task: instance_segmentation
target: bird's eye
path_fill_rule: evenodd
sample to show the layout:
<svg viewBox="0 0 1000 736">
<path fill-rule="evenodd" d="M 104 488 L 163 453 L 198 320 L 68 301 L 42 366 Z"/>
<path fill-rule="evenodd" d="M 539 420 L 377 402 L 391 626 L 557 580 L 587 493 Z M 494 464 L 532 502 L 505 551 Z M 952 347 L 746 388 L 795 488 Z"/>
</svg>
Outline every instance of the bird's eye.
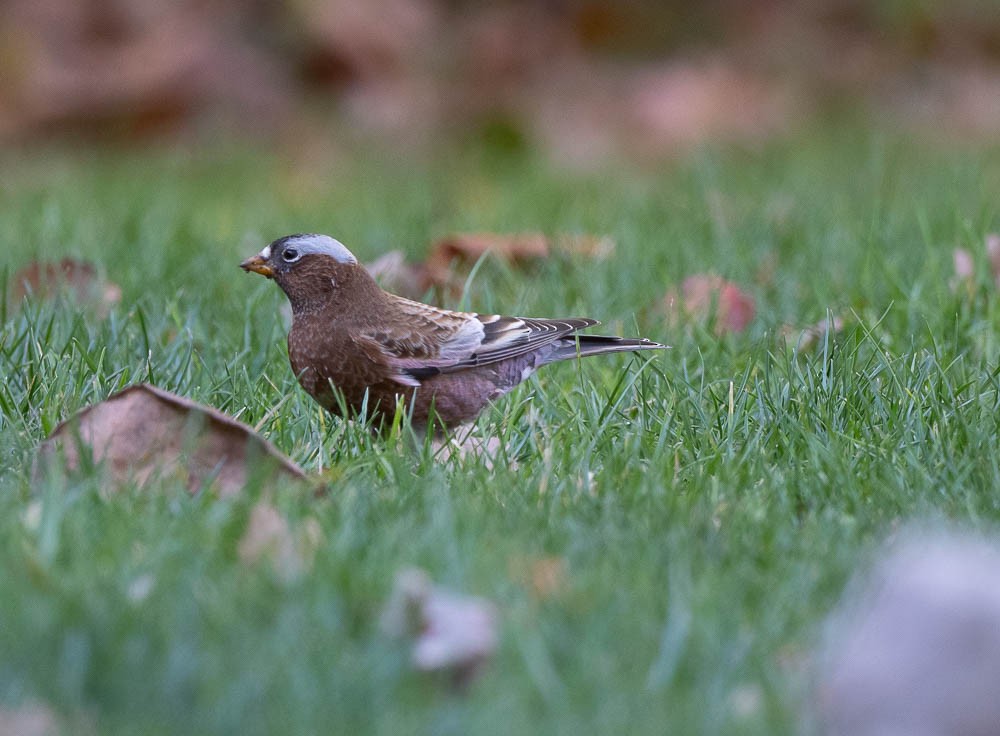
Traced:
<svg viewBox="0 0 1000 736">
<path fill-rule="evenodd" d="M 300 256 L 299 252 L 296 248 L 290 247 L 284 249 L 282 253 L 282 257 L 285 262 L 291 263 L 299 260 Z"/>
</svg>

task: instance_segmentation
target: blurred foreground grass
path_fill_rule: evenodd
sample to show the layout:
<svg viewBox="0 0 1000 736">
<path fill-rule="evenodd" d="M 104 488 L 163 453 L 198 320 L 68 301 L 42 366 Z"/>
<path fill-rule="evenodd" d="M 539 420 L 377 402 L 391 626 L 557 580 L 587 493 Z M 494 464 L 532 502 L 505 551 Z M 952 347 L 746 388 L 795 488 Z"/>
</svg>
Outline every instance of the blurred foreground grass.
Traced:
<svg viewBox="0 0 1000 736">
<path fill-rule="evenodd" d="M 982 242 L 999 222 L 1000 151 L 934 147 L 846 130 L 811 135 L 755 151 L 704 152 L 646 172 L 565 173 L 525 156 L 510 161 L 470 150 L 421 163 L 373 155 L 288 160 L 243 152 L 7 156 L 0 191 L 0 263 L 6 278 L 33 258 L 83 257 L 122 287 L 123 301 L 104 319 L 58 301 L 6 310 L 0 340 L 0 703 L 44 702 L 68 719 L 68 732 L 189 733 L 796 733 L 810 693 L 814 645 L 825 613 L 868 550 L 907 517 L 952 518 L 990 526 L 998 519 L 998 310 Z M 475 432 L 500 435 L 502 448 L 494 466 L 473 455 L 440 462 L 425 452 L 386 445 L 321 413 L 295 386 L 284 351 L 283 297 L 275 286 L 240 273 L 237 263 L 272 238 L 296 230 L 333 233 L 367 261 L 394 247 L 420 259 L 432 237 L 458 230 L 581 232 L 613 236 L 618 248 L 610 260 L 552 260 L 526 273 L 487 262 L 468 286 L 469 305 L 482 311 L 599 317 L 609 333 L 640 334 L 675 346 L 650 360 L 617 358 L 549 368 L 482 418 Z M 34 447 L 61 419 L 129 383 L 145 380 L 217 407 L 253 425 L 310 471 L 327 473 L 333 490 L 318 500 L 290 488 L 254 488 L 241 498 L 189 497 L 180 486 L 111 493 L 98 476 L 33 489 L 29 472 Z M 503 621 L 500 652 L 465 695 L 409 671 L 406 648 L 383 637 L 377 619 L 397 569 L 419 564 L 447 587 L 492 598 Z M 709 270 L 742 283 L 757 299 L 758 317 L 745 334 L 719 338 L 699 325 L 669 325 L 656 303 L 687 275 Z M 267 493 L 296 530 L 317 523 L 322 532 L 308 572 L 291 578 L 267 564 L 246 566 L 236 553 L 254 503 Z M 801 353 L 777 334 L 785 323 L 805 327 L 831 315 L 845 318 L 845 330 Z M 981 270 L 971 288 L 950 289 L 952 247 L 973 250 Z M 554 589 L 531 584 L 532 564 L 556 557 L 565 575 Z"/>
</svg>

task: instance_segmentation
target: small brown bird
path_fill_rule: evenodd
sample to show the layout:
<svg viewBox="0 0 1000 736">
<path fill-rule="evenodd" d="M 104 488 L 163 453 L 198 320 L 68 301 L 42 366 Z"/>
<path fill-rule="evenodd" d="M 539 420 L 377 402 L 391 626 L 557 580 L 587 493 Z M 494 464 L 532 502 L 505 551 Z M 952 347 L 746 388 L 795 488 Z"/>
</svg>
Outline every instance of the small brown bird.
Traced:
<svg viewBox="0 0 1000 736">
<path fill-rule="evenodd" d="M 665 348 L 650 340 L 573 334 L 599 322 L 586 318 L 553 319 L 519 318 L 444 310 L 384 292 L 345 246 L 324 234 L 296 234 L 280 238 L 241 264 L 242 268 L 275 280 L 290 299 L 293 320 L 287 343 L 291 366 L 304 390 L 333 414 L 369 412 L 378 427 L 394 416 L 398 396 L 404 397 L 413 427 L 425 428 L 432 413 L 448 428 L 475 419 L 488 403 L 507 393 L 543 365 L 580 356 Z"/>
</svg>

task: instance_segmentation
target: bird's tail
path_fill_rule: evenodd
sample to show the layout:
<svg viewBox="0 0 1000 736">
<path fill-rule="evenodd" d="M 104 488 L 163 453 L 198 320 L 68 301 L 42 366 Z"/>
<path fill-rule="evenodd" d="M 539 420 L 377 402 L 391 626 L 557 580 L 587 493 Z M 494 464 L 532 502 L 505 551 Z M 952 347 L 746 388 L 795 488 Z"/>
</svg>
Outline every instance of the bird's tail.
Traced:
<svg viewBox="0 0 1000 736">
<path fill-rule="evenodd" d="M 546 357 L 545 363 L 549 363 L 581 357 L 609 353 L 659 349 L 664 349 L 670 347 L 644 338 L 635 339 L 609 336 L 578 335 L 560 340 L 554 351 Z"/>
</svg>

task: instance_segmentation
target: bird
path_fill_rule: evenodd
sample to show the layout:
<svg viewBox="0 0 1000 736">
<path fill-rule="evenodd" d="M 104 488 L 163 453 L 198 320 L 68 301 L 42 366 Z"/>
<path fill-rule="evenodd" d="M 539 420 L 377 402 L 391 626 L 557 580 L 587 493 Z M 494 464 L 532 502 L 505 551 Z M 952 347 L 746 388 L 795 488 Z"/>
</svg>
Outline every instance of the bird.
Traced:
<svg viewBox="0 0 1000 736">
<path fill-rule="evenodd" d="M 430 422 L 436 435 L 474 420 L 487 406 L 513 389 L 543 365 L 590 355 L 662 349 L 668 347 L 650 340 L 576 334 L 580 330 L 600 323 L 592 318 L 529 318 L 446 310 L 385 292 L 343 244 L 328 235 L 299 233 L 278 238 L 239 265 L 244 270 L 274 280 L 291 302 L 292 322 L 287 341 L 289 361 L 301 387 L 331 414 L 349 418 L 369 417 L 376 432 L 387 429 L 402 398 L 412 428 L 426 431 Z"/>
</svg>

